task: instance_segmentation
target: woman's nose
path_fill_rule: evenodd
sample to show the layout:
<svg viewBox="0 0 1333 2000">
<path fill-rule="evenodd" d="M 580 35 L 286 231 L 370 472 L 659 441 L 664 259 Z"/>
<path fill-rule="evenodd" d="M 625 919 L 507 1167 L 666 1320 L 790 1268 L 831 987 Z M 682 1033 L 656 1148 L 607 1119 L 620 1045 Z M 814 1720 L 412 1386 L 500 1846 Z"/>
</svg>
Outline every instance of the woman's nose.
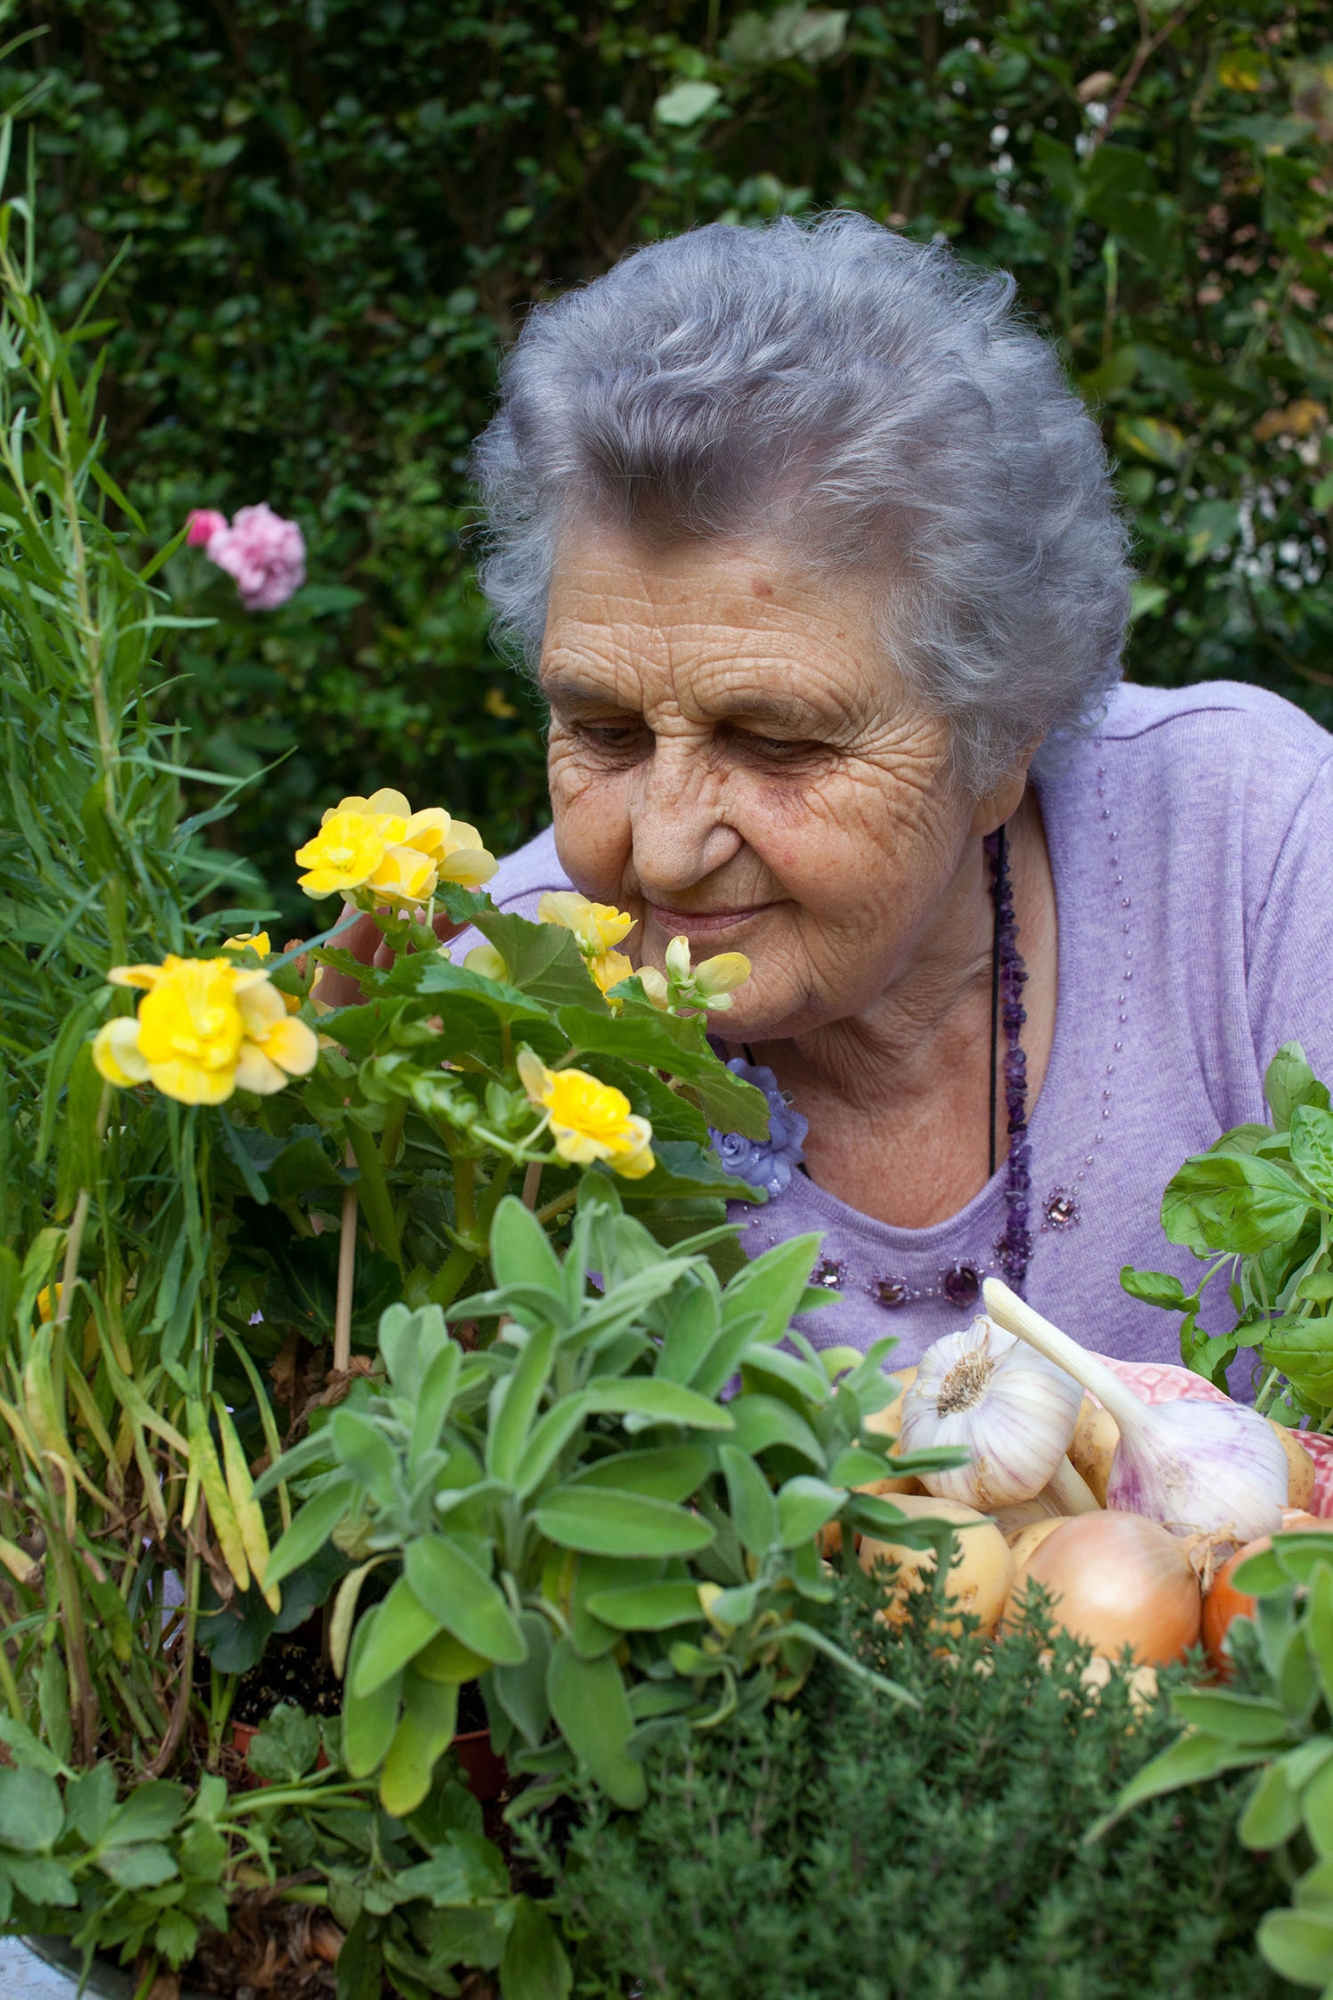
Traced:
<svg viewBox="0 0 1333 2000">
<path fill-rule="evenodd" d="M 723 817 L 723 778 L 709 766 L 698 746 L 658 740 L 653 755 L 639 767 L 632 806 L 633 857 L 637 880 L 650 901 L 694 885 L 730 861 L 743 845 L 742 835 Z"/>
</svg>

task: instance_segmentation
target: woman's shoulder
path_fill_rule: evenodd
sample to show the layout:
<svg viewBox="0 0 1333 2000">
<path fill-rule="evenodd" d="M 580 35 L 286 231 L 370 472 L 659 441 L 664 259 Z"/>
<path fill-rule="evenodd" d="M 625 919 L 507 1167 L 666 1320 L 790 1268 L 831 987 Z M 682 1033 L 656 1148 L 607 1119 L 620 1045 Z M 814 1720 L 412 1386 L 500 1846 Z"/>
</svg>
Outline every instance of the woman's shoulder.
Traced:
<svg viewBox="0 0 1333 2000">
<path fill-rule="evenodd" d="M 519 903 L 551 890 L 568 889 L 571 884 L 559 861 L 553 828 L 548 827 L 500 862 L 495 875 L 487 885 L 488 892 L 497 905 L 507 910 L 515 908 Z"/>
<path fill-rule="evenodd" d="M 1233 769 L 1264 760 L 1278 760 L 1288 778 L 1306 782 L 1333 759 L 1333 736 L 1305 711 L 1266 688 L 1219 679 L 1200 682 L 1184 688 L 1166 689 L 1121 683 L 1110 696 L 1105 715 L 1092 732 L 1091 745 L 1137 744 L 1149 758 L 1186 769 L 1207 758 Z"/>
</svg>

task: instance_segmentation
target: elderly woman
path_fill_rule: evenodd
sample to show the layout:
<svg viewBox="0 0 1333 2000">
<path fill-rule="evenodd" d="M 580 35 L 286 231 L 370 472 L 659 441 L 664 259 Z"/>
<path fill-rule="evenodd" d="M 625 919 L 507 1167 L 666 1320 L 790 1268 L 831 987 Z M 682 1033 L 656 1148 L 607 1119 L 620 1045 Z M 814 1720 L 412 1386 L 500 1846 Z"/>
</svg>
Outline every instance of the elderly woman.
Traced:
<svg viewBox="0 0 1333 2000">
<path fill-rule="evenodd" d="M 1262 1070 L 1281 1041 L 1301 1039 L 1317 1069 L 1333 1067 L 1333 996 L 1326 911 L 1333 870 L 1333 741 L 1306 716 L 1266 692 L 1221 682 L 1170 693 L 1118 685 L 1131 572 L 1101 442 L 1048 344 L 1011 312 L 1012 284 L 852 215 L 755 231 L 717 224 L 633 254 L 602 278 L 534 312 L 507 363 L 501 406 L 476 454 L 492 534 L 483 582 L 503 628 L 523 643 L 550 708 L 551 828 L 505 862 L 490 888 L 501 905 L 533 916 L 543 892 L 570 887 L 633 914 L 635 961 L 658 969 L 677 935 L 699 955 L 744 951 L 754 970 L 719 1026 L 730 1057 L 773 1073 L 789 1140 L 806 1125 L 801 1167 L 750 1161 L 755 1179 L 787 1183 L 763 1208 L 736 1207 L 752 1254 L 799 1231 L 823 1232 L 813 1281 L 841 1294 L 807 1329 L 820 1344 L 900 1335 L 903 1362 L 970 1314 L 985 1274 L 1000 1273 L 1090 1346 L 1127 1359 L 1170 1358 L 1173 1324 L 1120 1289 L 1122 1265 L 1194 1269 L 1159 1229 L 1160 1193 L 1177 1164 L 1234 1123 L 1263 1117 Z"/>
</svg>

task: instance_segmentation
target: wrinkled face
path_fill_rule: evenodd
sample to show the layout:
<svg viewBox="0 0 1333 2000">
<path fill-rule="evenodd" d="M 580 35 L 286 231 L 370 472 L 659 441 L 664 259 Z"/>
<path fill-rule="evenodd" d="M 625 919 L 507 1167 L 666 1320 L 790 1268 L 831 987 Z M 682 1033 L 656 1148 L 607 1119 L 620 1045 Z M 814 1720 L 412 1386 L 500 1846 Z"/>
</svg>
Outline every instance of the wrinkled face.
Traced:
<svg viewBox="0 0 1333 2000">
<path fill-rule="evenodd" d="M 646 551 L 619 538 L 588 533 L 568 540 L 553 578 L 540 674 L 552 711 L 549 772 L 559 854 L 575 886 L 594 899 L 618 904 L 641 920 L 629 943 L 638 959 L 660 968 L 671 938 L 687 934 L 695 960 L 734 949 L 750 956 L 754 974 L 724 1018 L 727 1040 L 793 1035 L 872 1008 L 889 986 L 932 948 L 964 881 L 969 840 L 999 821 L 958 787 L 950 773 L 948 725 L 909 695 L 875 638 L 869 589 L 854 580 L 816 581 L 782 552 L 767 546 L 691 546 Z"/>
</svg>

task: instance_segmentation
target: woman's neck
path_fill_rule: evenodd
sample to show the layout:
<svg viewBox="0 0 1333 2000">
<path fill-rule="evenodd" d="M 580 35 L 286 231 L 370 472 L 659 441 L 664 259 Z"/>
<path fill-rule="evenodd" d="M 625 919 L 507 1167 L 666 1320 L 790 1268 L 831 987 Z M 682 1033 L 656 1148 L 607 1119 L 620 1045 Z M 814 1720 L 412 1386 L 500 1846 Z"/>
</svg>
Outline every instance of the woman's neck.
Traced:
<svg viewBox="0 0 1333 2000">
<path fill-rule="evenodd" d="M 795 1039 L 754 1045 L 755 1059 L 770 1065 L 811 1123 L 806 1156 L 813 1178 L 841 1198 L 880 1219 L 915 1228 L 948 1218 L 976 1194 L 988 1178 L 992 970 L 994 917 L 990 867 L 979 840 L 970 842 L 934 924 L 903 972 L 871 1008 Z M 1030 1107 L 1041 1088 L 1053 1040 L 1057 975 L 1057 942 L 1054 886 L 1037 796 L 1030 788 L 1007 829 L 1019 948 L 1028 968 L 1024 1040 Z M 997 1107 L 996 1159 L 1003 1159 L 1007 1148 L 1003 1099 Z"/>
</svg>

